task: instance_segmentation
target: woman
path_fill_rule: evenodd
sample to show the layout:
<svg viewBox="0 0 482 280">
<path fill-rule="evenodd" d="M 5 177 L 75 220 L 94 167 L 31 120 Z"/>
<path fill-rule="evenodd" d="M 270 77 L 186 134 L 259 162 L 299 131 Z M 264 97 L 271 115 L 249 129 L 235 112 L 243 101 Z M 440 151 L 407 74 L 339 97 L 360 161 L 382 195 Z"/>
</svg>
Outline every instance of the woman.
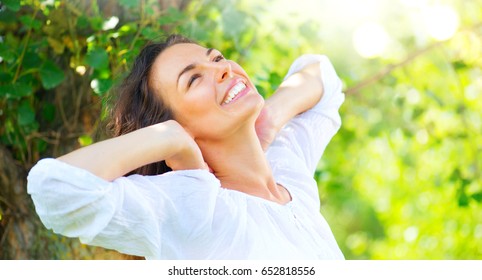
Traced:
<svg viewBox="0 0 482 280">
<path fill-rule="evenodd" d="M 243 69 L 235 62 L 225 59 L 218 50 L 205 48 L 179 35 L 172 35 L 166 42 L 147 45 L 136 59 L 132 70 L 121 87 L 121 96 L 114 111 L 113 126 L 116 137 L 79 149 L 56 159 L 42 159 L 31 171 L 28 178 L 28 188 L 42 222 L 57 233 L 70 237 L 79 237 L 82 243 L 118 250 L 123 253 L 155 259 L 341 259 L 342 255 L 327 223 L 320 213 L 319 196 L 313 174 L 324 149 L 341 124 L 338 109 L 344 100 L 340 81 L 328 59 L 324 56 L 306 55 L 299 58 L 292 65 L 287 76 L 275 94 L 265 102 Z"/>
</svg>

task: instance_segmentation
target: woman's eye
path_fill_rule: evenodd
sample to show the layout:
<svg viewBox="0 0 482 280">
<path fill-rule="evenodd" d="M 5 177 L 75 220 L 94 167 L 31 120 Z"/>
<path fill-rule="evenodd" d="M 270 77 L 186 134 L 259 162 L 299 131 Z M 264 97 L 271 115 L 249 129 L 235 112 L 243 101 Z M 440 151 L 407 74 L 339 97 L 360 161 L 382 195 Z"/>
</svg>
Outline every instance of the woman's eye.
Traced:
<svg viewBox="0 0 482 280">
<path fill-rule="evenodd" d="M 219 55 L 215 57 L 214 60 L 216 62 L 218 62 L 224 59 L 224 56 L 223 55 Z"/>
<path fill-rule="evenodd" d="M 196 74 L 195 74 L 192 76 L 191 77 L 188 83 L 188 87 L 190 87 L 195 80 L 201 76 L 202 75 Z"/>
</svg>

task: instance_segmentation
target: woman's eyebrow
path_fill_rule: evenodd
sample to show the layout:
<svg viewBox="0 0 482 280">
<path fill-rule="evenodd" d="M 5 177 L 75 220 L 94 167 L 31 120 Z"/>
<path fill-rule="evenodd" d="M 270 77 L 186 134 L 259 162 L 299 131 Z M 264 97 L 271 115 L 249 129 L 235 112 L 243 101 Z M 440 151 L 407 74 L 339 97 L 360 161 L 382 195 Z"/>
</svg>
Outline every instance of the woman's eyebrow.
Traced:
<svg viewBox="0 0 482 280">
<path fill-rule="evenodd" d="M 198 65 L 194 63 L 192 64 L 190 64 L 183 69 L 178 76 L 177 81 L 177 88 L 178 86 L 180 77 L 185 73 L 193 69 Z M 215 48 L 209 48 L 206 52 L 206 56 L 209 56 L 214 49 Z"/>
</svg>

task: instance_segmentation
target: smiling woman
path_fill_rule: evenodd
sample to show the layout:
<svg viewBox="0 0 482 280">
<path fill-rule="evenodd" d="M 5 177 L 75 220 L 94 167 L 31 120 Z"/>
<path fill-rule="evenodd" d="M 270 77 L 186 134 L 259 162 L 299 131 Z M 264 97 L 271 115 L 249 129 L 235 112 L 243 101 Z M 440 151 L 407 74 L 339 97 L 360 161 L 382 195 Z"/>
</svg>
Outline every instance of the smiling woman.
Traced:
<svg viewBox="0 0 482 280">
<path fill-rule="evenodd" d="M 205 48 L 180 35 L 172 35 L 165 42 L 150 44 L 143 49 L 137 58 L 130 73 L 119 88 L 119 98 L 113 111 L 112 126 L 114 137 L 77 150 L 56 159 L 42 159 L 31 171 L 28 178 L 28 190 L 34 201 L 36 210 L 45 226 L 68 237 L 78 237 L 83 243 L 117 250 L 122 253 L 158 259 L 344 259 L 327 223 L 321 214 L 317 185 L 313 178 L 315 168 L 325 148 L 341 124 L 338 109 L 344 100 L 339 79 L 329 60 L 322 55 L 304 55 L 295 61 L 277 91 L 266 102 L 259 94 L 243 68 L 235 62 L 225 59 L 218 50 Z"/>
<path fill-rule="evenodd" d="M 173 112 L 176 120 L 196 139 L 201 141 L 205 140 L 225 138 L 243 125 L 249 118 L 253 123 L 263 106 L 263 99 L 257 92 L 245 71 L 235 62 L 225 59 L 219 51 L 205 48 L 196 44 L 176 44 L 166 50 L 155 59 L 150 80 L 153 90 L 158 93 Z"/>
</svg>

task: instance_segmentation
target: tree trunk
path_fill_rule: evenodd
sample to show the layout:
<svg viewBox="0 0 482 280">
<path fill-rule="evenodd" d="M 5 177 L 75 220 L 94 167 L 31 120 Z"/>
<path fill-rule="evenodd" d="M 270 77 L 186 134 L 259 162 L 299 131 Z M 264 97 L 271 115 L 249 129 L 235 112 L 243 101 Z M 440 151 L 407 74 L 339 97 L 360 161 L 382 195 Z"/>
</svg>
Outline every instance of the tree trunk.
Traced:
<svg viewBox="0 0 482 280">
<path fill-rule="evenodd" d="M 33 217 L 37 217 L 32 208 L 32 202 L 25 189 L 26 183 L 26 173 L 23 167 L 18 164 L 13 158 L 10 152 L 4 147 L 0 145 L 0 209 L 1 213 L 0 228 L 0 255 L 2 259 L 29 259 L 29 251 L 34 241 L 34 233 L 39 225 Z"/>
</svg>

